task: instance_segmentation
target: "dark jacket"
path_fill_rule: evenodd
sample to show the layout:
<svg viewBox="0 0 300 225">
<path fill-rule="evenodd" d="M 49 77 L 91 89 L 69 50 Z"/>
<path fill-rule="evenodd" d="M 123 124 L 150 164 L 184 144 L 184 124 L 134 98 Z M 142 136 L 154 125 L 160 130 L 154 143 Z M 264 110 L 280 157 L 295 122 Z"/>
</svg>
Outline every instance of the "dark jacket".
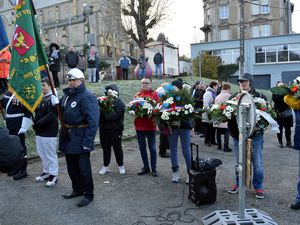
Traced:
<svg viewBox="0 0 300 225">
<path fill-rule="evenodd" d="M 77 67 L 78 61 L 79 61 L 79 57 L 77 53 L 73 51 L 69 51 L 66 56 L 65 59 L 66 62 L 69 68 L 73 68 Z"/>
<path fill-rule="evenodd" d="M 98 128 L 100 114 L 99 112 L 99 108 L 96 97 L 90 92 L 86 88 L 84 84 L 82 84 L 76 88 L 67 88 L 63 90 L 64 95 L 61 100 L 60 103 L 62 109 L 63 119 L 63 123 L 73 127 L 68 129 L 68 135 L 63 136 L 61 131 L 60 134 L 60 140 L 59 147 L 61 151 L 67 154 L 79 154 L 87 152 L 83 147 L 88 147 L 91 152 L 94 148 L 94 141 Z"/>
<path fill-rule="evenodd" d="M 228 127 L 230 134 L 233 138 L 238 139 L 239 137 L 239 132 L 238 125 L 236 121 L 236 119 L 231 119 L 233 120 L 228 121 Z M 251 94 L 254 99 L 256 97 L 263 98 L 266 100 L 267 100 L 266 96 L 263 95 L 258 92 L 253 88 L 252 87 L 248 94 Z M 265 132 L 262 130 L 256 130 L 252 136 L 252 137 L 261 135 Z M 233 98 L 237 96 L 237 95 L 241 93 L 242 92 L 237 92 L 231 97 Z"/>
<path fill-rule="evenodd" d="M 299 150 L 300 150 L 300 110 L 294 110 L 296 118 L 295 132 L 294 139 L 294 149 Z"/>
<path fill-rule="evenodd" d="M 190 120 L 181 120 L 181 123 L 179 129 L 193 129 L 194 125 L 194 123 L 193 119 L 188 119 Z M 172 126 L 172 129 L 178 129 L 178 127 Z"/>
<path fill-rule="evenodd" d="M 163 57 L 161 53 L 156 53 L 153 59 L 154 64 L 162 64 L 163 62 Z"/>
<path fill-rule="evenodd" d="M 22 166 L 23 162 L 23 148 L 21 144 L 20 139 L 18 136 L 14 135 L 9 135 L 8 130 L 4 128 L 0 128 L 0 144 L 1 142 L 0 149 L 0 172 L 6 173 L 16 171 Z"/>
<path fill-rule="evenodd" d="M 51 102 L 51 98 L 52 92 L 50 92 L 50 93 L 44 96 L 40 104 L 37 108 L 35 112 L 35 119 L 33 127 L 35 130 L 36 136 L 47 137 L 56 137 L 58 133 L 58 117 L 57 113 L 55 109 L 52 105 Z"/>
<path fill-rule="evenodd" d="M 277 121 L 279 125 L 289 126 L 292 127 L 293 125 L 293 116 L 292 116 L 288 118 L 284 118 L 280 117 L 280 113 L 284 112 L 285 110 L 289 110 L 290 108 L 284 101 L 284 96 L 282 95 L 274 95 L 273 93 L 272 98 L 272 99 L 274 103 L 274 108 L 277 114 L 277 116 L 276 121 Z"/>
<path fill-rule="evenodd" d="M 198 108 L 202 109 L 203 107 L 203 97 L 205 93 L 205 90 L 200 89 L 196 89 L 195 88 L 193 97 L 194 99 L 194 108 L 196 109 L 200 109 Z"/>
<path fill-rule="evenodd" d="M 87 62 L 88 64 L 88 68 L 97 68 L 98 67 L 97 62 L 99 63 L 99 61 L 95 55 L 95 58 L 91 58 L 89 55 Z"/>
<path fill-rule="evenodd" d="M 57 56 L 56 58 L 51 57 L 52 52 L 50 52 L 49 57 L 50 69 L 49 67 L 50 71 L 55 72 L 60 72 L 60 67 L 61 55 L 60 51 L 58 51 Z"/>
<path fill-rule="evenodd" d="M 99 126 L 100 128 L 100 132 L 118 133 L 122 133 L 124 129 L 124 121 L 125 105 L 123 101 L 119 98 L 118 98 L 114 100 L 113 111 L 108 113 L 104 113 L 100 108 L 100 114 L 101 114 Z M 112 85 L 106 86 L 105 89 L 107 90 L 111 89 L 117 91 L 119 94 L 119 90 L 117 86 L 118 85 L 113 84 Z"/>
<path fill-rule="evenodd" d="M 8 104 L 10 99 L 12 95 L 10 92 L 6 92 L 2 100 L 1 101 L 1 105 L 4 110 L 6 110 L 6 127 L 10 130 L 16 130 L 21 128 L 23 117 L 31 118 L 31 113 L 27 110 L 25 106 L 24 106 L 15 98 L 11 101 L 10 102 L 9 106 Z"/>
</svg>

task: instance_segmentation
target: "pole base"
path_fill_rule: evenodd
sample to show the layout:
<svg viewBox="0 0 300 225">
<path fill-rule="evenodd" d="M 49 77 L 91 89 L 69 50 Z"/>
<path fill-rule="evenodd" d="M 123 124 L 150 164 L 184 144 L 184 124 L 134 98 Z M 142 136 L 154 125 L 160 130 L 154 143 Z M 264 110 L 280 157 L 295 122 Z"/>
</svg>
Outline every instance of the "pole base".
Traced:
<svg viewBox="0 0 300 225">
<path fill-rule="evenodd" d="M 260 211 L 256 209 L 252 208 L 253 209 L 245 209 L 245 218 L 241 220 L 238 216 L 238 212 L 236 211 L 231 212 L 230 210 L 217 210 L 213 212 L 202 218 L 203 225 L 278 225 L 269 215 L 264 212 Z"/>
</svg>

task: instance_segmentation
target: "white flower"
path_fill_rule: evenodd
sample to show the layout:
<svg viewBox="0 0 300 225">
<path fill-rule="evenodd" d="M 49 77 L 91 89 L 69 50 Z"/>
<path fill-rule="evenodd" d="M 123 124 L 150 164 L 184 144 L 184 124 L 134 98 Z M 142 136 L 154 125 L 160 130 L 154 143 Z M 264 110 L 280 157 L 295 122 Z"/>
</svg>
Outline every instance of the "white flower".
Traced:
<svg viewBox="0 0 300 225">
<path fill-rule="evenodd" d="M 189 114 L 189 111 L 185 110 L 184 112 L 186 115 Z"/>
<path fill-rule="evenodd" d="M 211 111 L 217 110 L 219 107 L 217 104 L 215 104 L 211 106 Z"/>
<path fill-rule="evenodd" d="M 189 113 L 193 113 L 194 109 L 189 109 Z"/>
<path fill-rule="evenodd" d="M 300 76 L 298 76 L 294 81 L 295 84 L 300 84 Z"/>
<path fill-rule="evenodd" d="M 177 112 L 173 111 L 171 113 L 172 115 L 176 115 L 174 114 Z"/>
<path fill-rule="evenodd" d="M 230 112 L 226 112 L 225 115 L 228 119 L 231 119 L 231 113 Z"/>
<path fill-rule="evenodd" d="M 230 112 L 234 112 L 234 108 L 230 106 L 227 106 L 225 110 Z"/>
<path fill-rule="evenodd" d="M 129 116 L 130 115 L 134 116 L 135 115 L 135 111 L 134 110 L 130 110 L 129 112 Z"/>
<path fill-rule="evenodd" d="M 179 116 L 179 112 L 176 112 L 175 115 L 178 116 Z"/>
<path fill-rule="evenodd" d="M 166 101 L 165 99 L 165 103 L 167 103 L 172 104 L 174 101 L 173 97 L 168 98 Z"/>
</svg>

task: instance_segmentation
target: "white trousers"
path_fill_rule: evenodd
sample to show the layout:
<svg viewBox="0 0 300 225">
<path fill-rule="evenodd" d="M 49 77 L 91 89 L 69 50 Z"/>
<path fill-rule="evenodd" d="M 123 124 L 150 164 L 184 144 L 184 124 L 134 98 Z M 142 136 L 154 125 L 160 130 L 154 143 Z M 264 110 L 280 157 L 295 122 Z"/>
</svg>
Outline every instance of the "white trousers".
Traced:
<svg viewBox="0 0 300 225">
<path fill-rule="evenodd" d="M 36 136 L 36 146 L 37 152 L 40 157 L 42 161 L 43 171 L 45 173 L 50 173 L 48 174 L 53 175 L 57 176 L 58 174 L 58 159 L 56 151 L 57 147 L 57 137 L 46 137 Z"/>
<path fill-rule="evenodd" d="M 96 74 L 97 68 L 88 68 L 88 71 L 89 83 L 94 82 L 96 82 Z"/>
</svg>

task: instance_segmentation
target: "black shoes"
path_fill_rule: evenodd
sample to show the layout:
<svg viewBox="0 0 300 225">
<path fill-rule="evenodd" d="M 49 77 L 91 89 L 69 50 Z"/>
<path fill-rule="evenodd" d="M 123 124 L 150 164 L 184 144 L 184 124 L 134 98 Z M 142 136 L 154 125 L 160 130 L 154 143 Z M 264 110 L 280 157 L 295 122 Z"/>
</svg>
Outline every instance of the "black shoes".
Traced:
<svg viewBox="0 0 300 225">
<path fill-rule="evenodd" d="M 224 152 L 232 152 L 232 149 L 228 148 L 230 147 L 225 147 L 227 148 L 224 148 Z"/>
<path fill-rule="evenodd" d="M 155 170 L 152 171 L 152 176 L 155 177 L 159 176 L 158 175 L 157 171 Z"/>
<path fill-rule="evenodd" d="M 18 171 L 14 170 L 13 171 L 7 172 L 7 176 L 12 176 L 16 175 Z"/>
<path fill-rule="evenodd" d="M 81 192 L 72 191 L 71 193 L 67 193 L 62 195 L 62 197 L 66 199 L 70 199 L 76 197 L 83 196 L 83 193 Z"/>
<path fill-rule="evenodd" d="M 77 204 L 78 207 L 83 207 L 87 205 L 92 201 L 94 200 L 92 199 L 90 199 L 86 197 L 82 197 L 84 198 L 80 200 Z"/>
<path fill-rule="evenodd" d="M 291 143 L 287 143 L 286 146 L 288 148 L 293 148 L 293 145 Z"/>
<path fill-rule="evenodd" d="M 136 174 L 140 176 L 148 173 L 150 173 L 150 169 L 143 169 L 145 168 L 141 169 L 141 171 Z"/>
<path fill-rule="evenodd" d="M 170 154 L 168 153 L 164 153 L 166 154 L 160 154 L 160 157 L 163 158 L 170 158 Z"/>
<path fill-rule="evenodd" d="M 296 201 L 298 202 L 296 202 L 290 205 L 290 208 L 295 210 L 299 210 L 300 208 L 300 202 Z"/>
<path fill-rule="evenodd" d="M 19 170 L 13 177 L 14 180 L 19 180 L 28 176 L 28 174 L 26 170 Z"/>
</svg>

